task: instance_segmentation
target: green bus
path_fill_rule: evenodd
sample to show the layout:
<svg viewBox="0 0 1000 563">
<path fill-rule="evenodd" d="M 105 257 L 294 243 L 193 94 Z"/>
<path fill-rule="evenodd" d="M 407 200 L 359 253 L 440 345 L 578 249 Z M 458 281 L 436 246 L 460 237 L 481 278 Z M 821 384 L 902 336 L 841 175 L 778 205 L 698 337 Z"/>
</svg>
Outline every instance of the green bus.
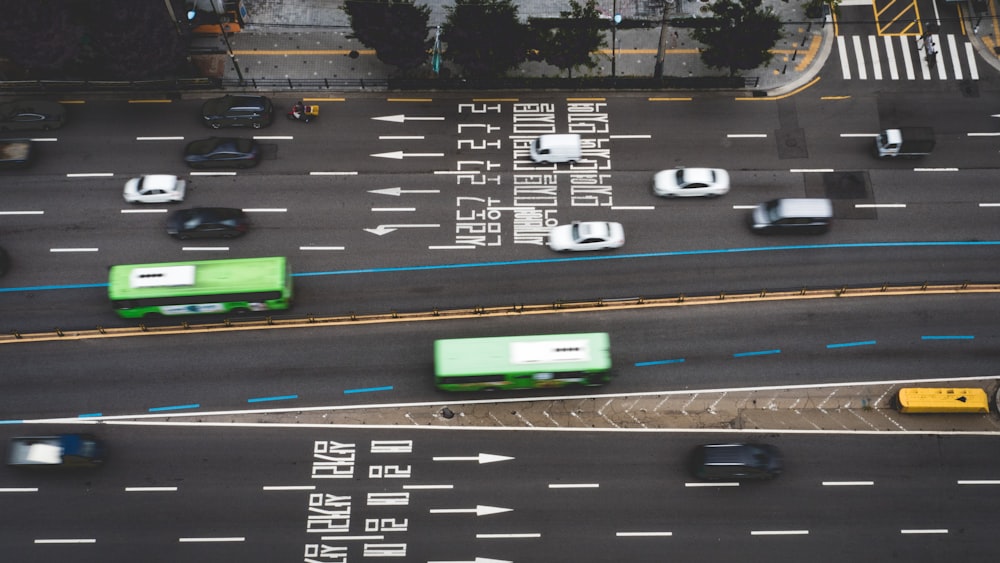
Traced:
<svg viewBox="0 0 1000 563">
<path fill-rule="evenodd" d="M 572 385 L 596 386 L 608 382 L 611 378 L 610 338 L 607 333 L 567 334 L 467 338 L 438 340 L 434 342 L 435 382 L 437 388 L 446 391 L 468 391 L 502 389 L 556 388 Z"/>
<path fill-rule="evenodd" d="M 229 259 L 113 266 L 109 272 L 108 295 L 117 314 L 124 318 L 141 318 L 148 315 L 178 315 L 278 310 L 289 308 L 292 298 L 292 284 L 291 273 L 285 257 L 265 257 L 261 258 Z"/>
</svg>

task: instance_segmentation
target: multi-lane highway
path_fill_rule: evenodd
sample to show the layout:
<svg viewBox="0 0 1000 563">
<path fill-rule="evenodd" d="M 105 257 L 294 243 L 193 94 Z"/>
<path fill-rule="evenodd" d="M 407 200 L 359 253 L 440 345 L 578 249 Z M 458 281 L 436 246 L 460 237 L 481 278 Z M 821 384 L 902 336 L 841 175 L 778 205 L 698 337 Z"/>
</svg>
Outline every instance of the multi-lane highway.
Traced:
<svg viewBox="0 0 1000 563">
<path fill-rule="evenodd" d="M 996 282 L 1000 277 L 1000 199 L 995 188 L 1000 134 L 995 76 L 982 74 L 972 90 L 946 82 L 870 84 L 832 79 L 841 69 L 828 69 L 821 81 L 785 99 L 744 99 L 721 93 L 432 95 L 402 98 L 360 94 L 322 101 L 322 120 L 306 125 L 283 120 L 253 133 L 266 148 L 261 166 L 231 175 L 196 175 L 183 168 L 183 144 L 213 134 L 198 123 L 198 98 L 157 103 L 92 98 L 70 106 L 69 126 L 40 136 L 37 166 L 1 177 L 0 242 L 13 257 L 12 271 L 0 283 L 0 328 L 23 331 L 130 325 L 114 316 L 105 296 L 106 270 L 112 264 L 231 257 L 287 255 L 296 274 L 296 304 L 290 315 L 360 313 L 729 291 L 914 282 Z M 777 443 L 788 455 L 788 472 L 777 481 L 749 486 L 692 486 L 683 461 L 691 445 L 720 437 L 689 435 L 388 430 L 144 428 L 104 425 L 95 429 L 111 443 L 111 458 L 100 472 L 67 475 L 0 472 L 4 508 L 0 541 L 10 560 L 148 561 L 338 561 L 385 556 L 407 561 L 566 561 L 761 560 L 978 560 L 987 558 L 998 480 L 993 436 L 746 436 Z M 442 337 L 601 330 L 611 333 L 617 377 L 602 393 L 995 375 L 999 366 L 996 300 L 988 295 L 827 300 L 213 334 L 14 344 L 0 346 L 0 420 L 244 409 L 259 402 L 285 407 L 447 400 L 431 386 L 431 342 Z M 255 225 L 246 237 L 224 242 L 176 242 L 163 232 L 168 206 L 125 205 L 120 193 L 127 178 L 148 173 L 185 174 L 191 189 L 183 205 L 245 208 Z M 769 198 L 797 196 L 833 198 L 836 218 L 829 235 L 761 238 L 748 233 L 746 208 Z M 618 251 L 581 256 L 554 255 L 542 243 L 551 225 L 590 218 L 623 222 L 627 245 Z M 649 189 L 653 172 L 677 166 L 728 168 L 734 189 L 715 201 L 658 200 Z M 939 134 L 936 152 L 921 161 L 880 162 L 871 155 L 872 134 L 896 125 L 930 125 Z M 584 135 L 588 161 L 572 168 L 533 166 L 526 145 L 536 134 L 569 131 Z M 473 460 L 482 452 L 513 458 L 483 466 Z M 47 432 L 50 426 L 11 427 L 3 435 Z M 476 516 L 477 506 L 510 509 Z M 279 108 L 295 100 L 277 95 Z"/>
<path fill-rule="evenodd" d="M 735 99 L 730 95 L 701 94 L 689 100 L 653 101 L 645 96 L 530 96 L 487 99 L 436 97 L 397 100 L 356 96 L 324 104 L 323 120 L 309 125 L 282 121 L 254 133 L 265 145 L 267 158 L 258 168 L 225 176 L 188 174 L 179 157 L 185 142 L 210 135 L 198 122 L 198 99 L 154 105 L 99 100 L 71 106 L 72 123 L 45 142 L 35 169 L 5 175 L 2 241 L 15 260 L 1 296 L 5 329 L 30 330 L 116 324 L 101 287 L 111 264 L 221 257 L 284 255 L 298 274 L 324 274 L 299 278 L 298 312 L 328 314 L 712 291 L 907 281 L 996 280 L 998 202 L 993 183 L 1000 120 L 983 83 L 981 97 L 970 98 L 942 87 L 831 98 L 818 86 L 783 100 Z M 167 238 L 162 225 L 170 206 L 124 204 L 120 190 L 126 179 L 144 173 L 187 174 L 191 189 L 184 205 L 220 205 L 247 208 L 256 226 L 248 236 L 235 241 L 184 243 Z M 745 228 L 746 207 L 781 196 L 833 197 L 837 220 L 833 232 L 823 237 L 756 237 Z M 575 262 L 550 253 L 542 243 L 552 224 L 589 219 L 618 220 L 626 226 L 626 248 Z M 676 166 L 722 166 L 732 171 L 733 191 L 714 201 L 671 201 L 653 197 L 649 181 L 656 170 Z M 923 161 L 879 162 L 871 156 L 872 135 L 881 127 L 916 123 L 935 126 L 939 139 L 937 151 Z M 580 131 L 588 143 L 588 162 L 572 168 L 531 165 L 525 143 L 545 131 Z"/>
<path fill-rule="evenodd" d="M 668 560 L 728 561 L 734 556 L 753 561 L 794 561 L 839 562 L 847 560 L 978 561 L 993 550 L 1000 456 L 981 436 L 900 436 L 746 435 L 775 444 L 785 451 L 787 473 L 768 483 L 703 483 L 692 478 L 686 464 L 692 446 L 720 439 L 714 434 L 456 431 L 419 429 L 361 430 L 306 428 L 204 428 L 108 427 L 104 434 L 115 442 L 112 463 L 98 473 L 74 475 L 5 474 L 0 537 L 7 561 L 130 561 L 139 556 L 152 563 L 184 561 L 344 561 L 383 558 L 417 562 L 663 561 Z"/>
</svg>

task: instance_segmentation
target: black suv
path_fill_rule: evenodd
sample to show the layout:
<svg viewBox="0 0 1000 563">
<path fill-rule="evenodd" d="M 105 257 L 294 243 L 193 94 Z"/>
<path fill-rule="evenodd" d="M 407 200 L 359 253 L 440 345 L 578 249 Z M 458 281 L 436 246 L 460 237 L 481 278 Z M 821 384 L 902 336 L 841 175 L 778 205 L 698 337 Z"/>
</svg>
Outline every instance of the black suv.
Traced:
<svg viewBox="0 0 1000 563">
<path fill-rule="evenodd" d="M 271 100 L 264 96 L 239 96 L 228 95 L 218 98 L 214 98 L 205 102 L 202 107 L 202 116 L 205 124 L 215 129 L 223 127 L 245 127 L 260 128 L 271 124 L 273 117 L 273 106 Z"/>
</svg>

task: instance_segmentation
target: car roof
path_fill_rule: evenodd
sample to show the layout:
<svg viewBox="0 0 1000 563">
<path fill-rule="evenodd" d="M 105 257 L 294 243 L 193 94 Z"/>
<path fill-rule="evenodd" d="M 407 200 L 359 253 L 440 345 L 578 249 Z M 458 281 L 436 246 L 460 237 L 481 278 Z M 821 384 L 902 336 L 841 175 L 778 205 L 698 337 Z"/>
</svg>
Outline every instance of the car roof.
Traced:
<svg viewBox="0 0 1000 563">
<path fill-rule="evenodd" d="M 683 168 L 678 171 L 686 183 L 714 183 L 716 179 L 715 169 L 707 168 Z"/>
</svg>

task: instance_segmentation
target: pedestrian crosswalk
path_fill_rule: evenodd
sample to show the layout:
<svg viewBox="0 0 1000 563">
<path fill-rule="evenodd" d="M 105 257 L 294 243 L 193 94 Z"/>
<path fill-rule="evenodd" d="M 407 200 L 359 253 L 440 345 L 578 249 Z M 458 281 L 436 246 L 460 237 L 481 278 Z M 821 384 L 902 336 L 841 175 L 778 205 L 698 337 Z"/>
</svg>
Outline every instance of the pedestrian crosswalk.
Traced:
<svg viewBox="0 0 1000 563">
<path fill-rule="evenodd" d="M 967 41 L 952 34 L 941 36 L 935 34 L 925 38 L 910 36 L 888 36 L 866 35 L 837 36 L 837 44 L 844 79 L 877 80 L 962 80 L 966 79 L 979 80 L 979 74 L 973 46 Z"/>
</svg>

